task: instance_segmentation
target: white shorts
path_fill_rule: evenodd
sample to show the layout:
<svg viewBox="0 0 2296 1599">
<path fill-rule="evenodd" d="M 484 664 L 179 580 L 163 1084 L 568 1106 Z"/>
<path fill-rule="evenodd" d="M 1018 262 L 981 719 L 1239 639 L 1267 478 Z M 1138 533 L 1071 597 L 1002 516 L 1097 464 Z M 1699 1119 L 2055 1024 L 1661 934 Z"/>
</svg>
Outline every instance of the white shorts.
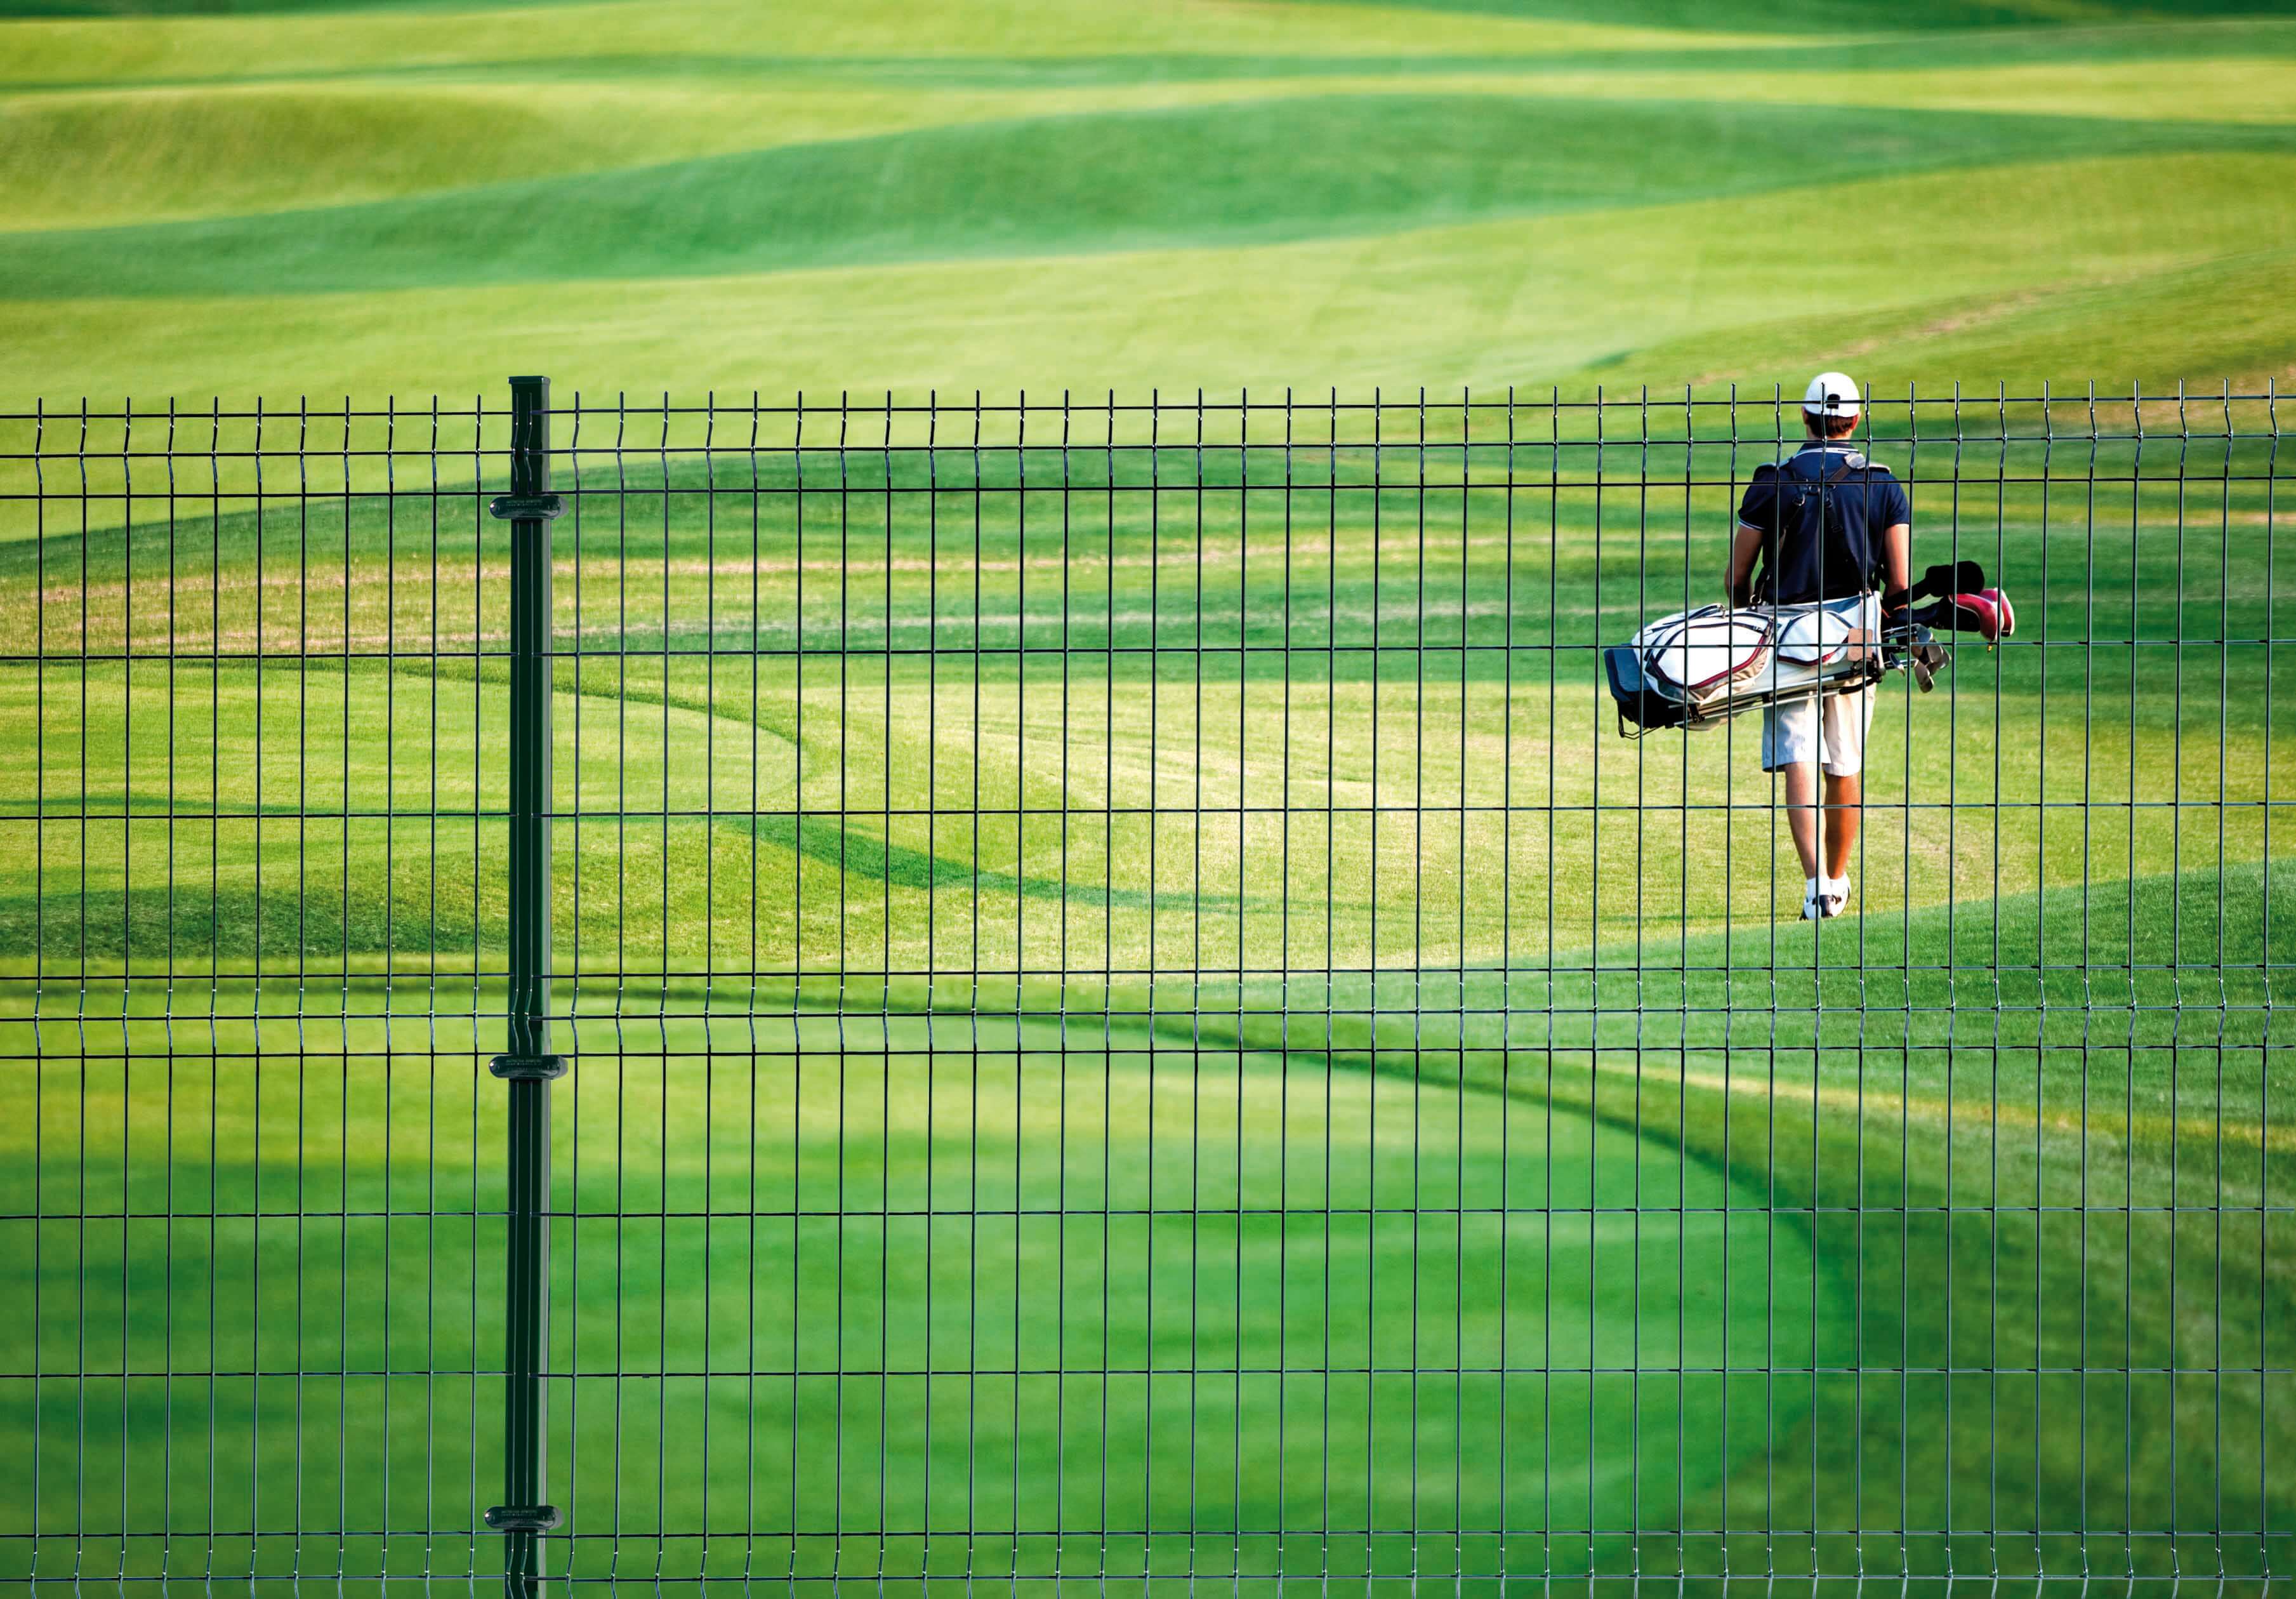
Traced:
<svg viewBox="0 0 2296 1599">
<path fill-rule="evenodd" d="M 1871 685 L 1862 689 L 1816 698 L 1801 698 L 1765 709 L 1761 766 L 1768 771 L 1819 761 L 1827 774 L 1838 776 L 1856 775 L 1862 771 L 1865 739 L 1874 710 L 1875 691 Z M 1879 595 L 1869 594 L 1829 603 L 1828 609 L 1850 619 L 1853 625 L 1878 633 L 1880 623 Z"/>
</svg>

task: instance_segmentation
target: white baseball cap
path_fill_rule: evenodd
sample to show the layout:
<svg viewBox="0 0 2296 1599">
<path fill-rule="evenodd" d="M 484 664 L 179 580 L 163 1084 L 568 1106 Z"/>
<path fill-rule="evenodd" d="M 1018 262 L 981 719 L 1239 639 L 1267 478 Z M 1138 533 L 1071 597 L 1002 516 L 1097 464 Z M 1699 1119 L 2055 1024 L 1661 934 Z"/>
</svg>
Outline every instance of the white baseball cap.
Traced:
<svg viewBox="0 0 2296 1599">
<path fill-rule="evenodd" d="M 1808 414 L 1854 418 L 1861 413 L 1860 390 L 1856 381 L 1844 373 L 1830 371 L 1819 374 L 1811 380 L 1803 402 L 1803 409 Z"/>
</svg>

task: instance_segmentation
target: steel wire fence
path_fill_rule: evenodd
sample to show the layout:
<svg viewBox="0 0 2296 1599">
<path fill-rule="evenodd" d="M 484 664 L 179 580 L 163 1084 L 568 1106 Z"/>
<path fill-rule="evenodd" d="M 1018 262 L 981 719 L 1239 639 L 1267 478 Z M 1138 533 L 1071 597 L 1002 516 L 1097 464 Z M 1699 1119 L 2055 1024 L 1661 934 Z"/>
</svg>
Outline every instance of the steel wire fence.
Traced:
<svg viewBox="0 0 2296 1599">
<path fill-rule="evenodd" d="M 1775 393 L 798 401 L 565 398 L 520 379 L 512 403 L 51 407 L 0 415 L 0 1578 L 42 1589 L 454 1587 L 1351 1594 L 1892 1586 L 2263 1592 L 2296 1568 L 2290 1068 L 2291 877 L 2276 745 L 2296 734 L 2276 593 L 2289 475 L 2274 394 L 1873 397 L 1855 442 L 1909 487 L 1916 562 L 1977 559 L 2022 613 L 1996 648 L 1962 635 L 1936 693 L 1881 690 L 1848 917 L 1812 925 L 1756 720 L 1621 739 L 1599 657 L 1653 616 L 1721 598 L 1723 550 L 1752 468 L 1795 447 L 1800 418 Z"/>
</svg>

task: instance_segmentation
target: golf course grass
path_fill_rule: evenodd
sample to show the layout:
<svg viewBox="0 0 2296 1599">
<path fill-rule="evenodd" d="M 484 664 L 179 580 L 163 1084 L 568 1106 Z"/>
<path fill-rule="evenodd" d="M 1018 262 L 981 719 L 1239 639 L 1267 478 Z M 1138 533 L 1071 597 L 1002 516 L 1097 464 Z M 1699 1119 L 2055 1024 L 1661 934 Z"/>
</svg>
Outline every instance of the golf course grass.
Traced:
<svg viewBox="0 0 2296 1599">
<path fill-rule="evenodd" d="M 1805 1531 L 1791 1565 L 1878 1557 L 1933 1571 L 1973 1516 L 2019 1528 L 2040 1565 L 2100 1546 L 2148 1573 L 2188 1525 L 2262 1528 L 2288 1511 L 2267 1463 L 2296 1443 L 2266 1339 L 2292 1292 L 2267 1226 L 2287 1201 L 2285 1095 L 2268 1067 L 2292 915 L 2268 789 L 2292 685 L 2264 644 L 2279 596 L 2267 443 L 2059 471 L 2032 443 L 1972 458 L 1902 438 L 1931 554 L 1981 554 L 2021 601 L 2018 639 L 1962 646 L 1939 694 L 1889 685 L 1875 722 L 1857 918 L 1813 931 L 1750 731 L 1621 741 L 1593 680 L 1592 644 L 1696 592 L 1681 527 L 1721 521 L 1726 486 L 1641 481 L 1603 450 L 1503 446 L 962 449 L 570 457 L 555 575 L 556 969 L 578 1070 L 560 1094 L 554 1404 L 576 1575 L 609 1576 L 629 1540 L 716 1575 L 702 1532 L 813 1577 L 1155 1568 L 1304 1573 L 1741 1562 L 1728 1535 Z M 0 701 L 37 755 L 1 781 L 0 919 L 26 1057 L 17 1138 L 24 1364 L 57 1375 L 18 1386 L 21 1493 L 102 1546 L 158 1491 L 192 1529 L 468 1531 L 493 1467 L 470 1426 L 501 1314 L 482 1286 L 499 1231 L 498 1105 L 474 1069 L 500 1027 L 507 708 L 500 539 L 461 493 L 311 496 L 0 548 L 6 625 L 48 645 L 0 676 Z M 381 1538 L 346 1556 L 358 1573 L 399 1569 Z"/>
<path fill-rule="evenodd" d="M 2292 23 L 2270 4 L 1765 5 L 1358 4 L 1209 0 L 1143 9 L 1047 0 L 948 7 L 882 0 L 793 12 L 724 0 L 661 4 L 264 8 L 234 15 L 70 15 L 78 6 L 12 4 L 0 82 L 0 394 L 141 400 L 494 393 L 507 372 L 542 371 L 587 393 L 1235 390 L 1236 387 L 1784 381 L 1848 357 L 1873 385 L 2261 380 L 2285 369 L 2289 310 L 2264 284 L 2289 269 Z"/>
<path fill-rule="evenodd" d="M 1074 1578 L 1475 1585 L 1547 1574 L 2247 1579 L 2296 1566 L 2289 941 L 2288 452 L 2261 391 L 2296 358 L 2296 25 L 2267 4 L 1457 3 L 977 4 L 124 6 L 0 2 L 0 1579 L 367 1582 L 500 1570 L 503 1169 L 508 686 L 504 377 L 554 378 L 556 1040 L 549 1382 L 550 1576 L 609 1582 Z M 1620 739 L 1594 652 L 1715 592 L 1736 488 L 1799 430 L 1774 397 L 1824 365 L 1873 383 L 1868 447 L 1912 486 L 1916 562 L 1974 557 L 2017 596 L 2016 637 L 1962 641 L 1935 693 L 1881 690 L 1851 917 L 1813 929 L 1754 727 Z"/>
</svg>

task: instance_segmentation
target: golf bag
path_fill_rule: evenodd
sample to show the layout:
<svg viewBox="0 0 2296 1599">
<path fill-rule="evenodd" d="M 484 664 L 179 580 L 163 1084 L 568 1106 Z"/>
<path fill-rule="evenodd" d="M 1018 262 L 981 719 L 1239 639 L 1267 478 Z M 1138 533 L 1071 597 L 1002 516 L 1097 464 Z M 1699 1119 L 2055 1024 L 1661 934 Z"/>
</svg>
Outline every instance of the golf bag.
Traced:
<svg viewBox="0 0 2296 1599">
<path fill-rule="evenodd" d="M 1623 733 L 1628 736 L 1668 726 L 1710 727 L 1757 706 L 1862 688 L 1880 680 L 1886 667 L 1882 639 L 1822 605 L 1731 609 L 1716 605 L 1660 619 L 1643 628 L 1628 644 L 1604 650 L 1605 671 Z"/>
<path fill-rule="evenodd" d="M 1931 630 L 1981 632 L 1988 642 L 2014 630 L 2013 610 L 2004 592 L 1986 587 L 1981 567 L 1966 561 L 1931 567 L 1876 635 L 1821 604 L 1730 608 L 1714 604 L 1645 625 L 1628 644 L 1603 650 L 1605 674 L 1624 736 L 1635 737 L 1664 727 L 1708 728 L 1755 708 L 1861 689 L 1880 682 L 1889 670 L 1904 668 L 1925 693 L 1948 656 Z M 1936 603 L 1915 612 L 1910 601 L 1932 596 Z"/>
<path fill-rule="evenodd" d="M 1912 620 L 1934 631 L 1977 632 L 1988 644 L 2015 632 L 2015 611 L 2005 590 L 1988 587 L 1983 569 L 1974 561 L 1964 560 L 1931 566 L 1910 589 L 1906 602 L 1930 597 L 1935 603 L 1909 613 Z"/>
</svg>

